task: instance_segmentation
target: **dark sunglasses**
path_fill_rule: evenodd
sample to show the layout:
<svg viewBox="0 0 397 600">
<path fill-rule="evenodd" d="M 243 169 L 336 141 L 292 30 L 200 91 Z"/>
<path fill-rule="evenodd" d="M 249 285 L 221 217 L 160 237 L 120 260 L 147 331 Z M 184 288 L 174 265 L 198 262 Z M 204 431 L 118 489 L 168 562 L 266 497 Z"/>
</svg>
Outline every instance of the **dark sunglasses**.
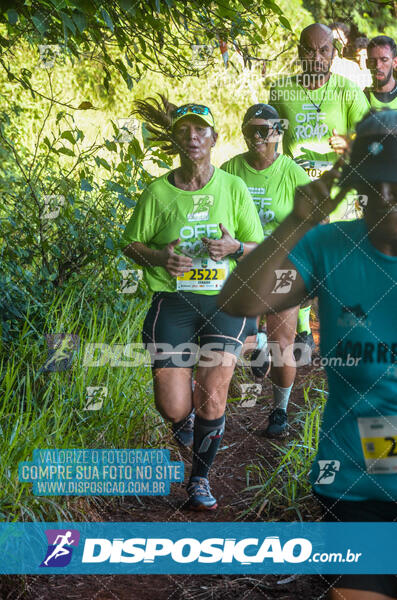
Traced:
<svg viewBox="0 0 397 600">
<path fill-rule="evenodd" d="M 182 106 L 175 109 L 172 114 L 172 118 L 181 116 L 187 113 L 193 113 L 197 114 L 202 115 L 212 114 L 209 108 L 203 105 L 195 104 L 187 104 Z"/>
<path fill-rule="evenodd" d="M 262 139 L 266 139 L 268 135 L 270 129 L 271 129 L 269 125 L 252 125 L 248 124 L 243 127 L 243 133 L 245 137 L 250 138 L 254 138 L 255 134 L 258 133 L 258 134 Z"/>
</svg>

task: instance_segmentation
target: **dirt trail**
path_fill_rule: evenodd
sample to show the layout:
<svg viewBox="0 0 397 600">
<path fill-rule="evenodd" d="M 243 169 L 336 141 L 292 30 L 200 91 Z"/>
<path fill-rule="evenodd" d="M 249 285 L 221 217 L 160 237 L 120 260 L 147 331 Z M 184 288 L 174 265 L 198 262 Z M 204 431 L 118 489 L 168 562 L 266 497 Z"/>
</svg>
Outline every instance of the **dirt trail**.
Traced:
<svg viewBox="0 0 397 600">
<path fill-rule="evenodd" d="M 15 594 L 7 595 L 6 590 L 13 587 L 10 579 L 3 579 L 3 593 L 0 598 L 8 599 L 25 598 L 29 600 L 138 600 L 222 600 L 231 599 L 252 600 L 263 599 L 320 600 L 326 587 L 320 577 L 307 576 L 270 575 L 259 577 L 239 575 L 233 576 L 213 575 L 190 576 L 142 575 L 104 576 L 30 576 L 26 578 L 27 590 L 22 596 Z M 253 463 L 258 455 L 264 457 L 269 467 L 276 465 L 279 457 L 277 452 L 263 435 L 271 405 L 271 382 L 266 378 L 259 400 L 255 406 L 247 408 L 228 403 L 226 430 L 222 445 L 212 469 L 210 479 L 213 492 L 218 501 L 219 507 L 215 513 L 195 513 L 184 508 L 187 496 L 183 485 L 173 483 L 169 497 L 154 497 L 128 498 L 113 504 L 110 511 L 93 513 L 90 520 L 111 522 L 144 521 L 205 522 L 242 520 L 241 513 L 250 505 L 250 494 L 246 492 L 246 466 Z M 289 407 L 289 421 L 293 422 L 294 415 L 304 404 L 303 389 L 314 374 L 325 376 L 322 370 L 308 366 L 299 368 Z M 187 478 L 190 470 L 190 454 L 188 450 L 181 455 L 176 446 L 172 445 L 172 460 L 185 460 Z M 305 506 L 303 518 L 309 521 L 317 518 L 315 501 Z M 263 516 L 252 511 L 242 519 L 248 521 L 263 521 Z M 279 441 L 280 445 L 288 443 L 296 434 L 296 428 L 290 427 L 288 436 Z M 318 330 L 314 327 L 315 340 L 318 344 Z M 292 510 L 289 514 L 291 520 L 297 520 Z"/>
</svg>

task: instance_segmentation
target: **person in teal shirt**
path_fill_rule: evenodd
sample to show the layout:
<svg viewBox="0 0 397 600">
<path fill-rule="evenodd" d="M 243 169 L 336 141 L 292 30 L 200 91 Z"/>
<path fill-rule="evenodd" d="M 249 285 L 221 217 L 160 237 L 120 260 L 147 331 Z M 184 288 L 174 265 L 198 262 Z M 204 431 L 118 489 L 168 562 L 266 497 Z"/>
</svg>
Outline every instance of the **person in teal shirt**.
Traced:
<svg viewBox="0 0 397 600">
<path fill-rule="evenodd" d="M 180 166 L 152 182 L 142 194 L 124 231 L 122 245 L 125 254 L 143 267 L 144 277 L 153 297 L 143 325 L 142 340 L 152 351 L 154 392 L 156 407 L 164 418 L 171 422 L 175 440 L 185 447 L 193 446 L 192 469 L 187 487 L 189 508 L 196 510 L 213 510 L 217 508 L 217 500 L 211 493 L 208 476 L 223 436 L 227 395 L 236 362 L 246 337 L 257 330 L 255 320 L 227 315 L 216 308 L 216 296 L 238 260 L 254 248 L 263 238 L 262 228 L 248 189 L 241 179 L 211 165 L 211 150 L 217 139 L 213 115 L 207 106 L 192 103 L 176 107 L 163 98 L 163 104 L 148 101 L 138 101 L 138 114 L 145 119 L 154 139 L 170 152 L 180 156 Z M 196 365 L 195 385 L 192 391 L 193 369 Z"/>
<path fill-rule="evenodd" d="M 310 476 L 313 489 L 325 513 L 325 520 L 356 521 L 397 521 L 397 158 L 397 111 L 385 110 L 367 115 L 357 126 L 349 165 L 339 161 L 317 181 L 297 189 L 293 211 L 274 232 L 237 267 L 218 297 L 218 306 L 230 314 L 251 316 L 294 306 L 307 296 L 317 296 L 319 304 L 321 353 L 329 384 L 329 393 L 321 425 L 319 444 Z M 330 598 L 352 600 L 359 597 L 363 600 L 397 598 L 397 578 L 393 575 L 343 575 L 339 577 L 327 576 L 332 587 Z M 351 187 L 368 198 L 363 219 L 319 225 L 325 214 L 329 214 Z M 273 294 L 276 269 L 285 272 L 290 279 L 287 294 Z M 329 192 L 337 182 L 340 190 L 335 198 Z"/>
<path fill-rule="evenodd" d="M 277 152 L 278 141 L 281 137 L 281 122 L 277 111 L 269 105 L 257 104 L 250 107 L 243 118 L 242 131 L 248 148 L 247 152 L 237 155 L 226 162 L 220 167 L 229 173 L 240 176 L 246 184 L 252 196 L 260 217 L 265 238 L 270 235 L 292 210 L 296 186 L 307 184 L 311 180 L 304 170 L 289 157 Z M 291 352 L 290 361 L 278 360 L 293 348 L 299 307 L 295 307 L 277 314 L 269 314 L 266 319 L 267 335 L 269 343 L 277 344 L 278 351 L 274 355 L 271 365 L 271 378 L 273 386 L 273 409 L 269 416 L 266 432 L 267 436 L 279 436 L 284 434 L 287 426 L 287 408 L 296 373 L 296 369 Z M 258 333 L 258 351 L 253 353 L 251 360 L 260 361 L 261 354 L 265 359 L 265 350 L 260 351 L 262 333 Z M 254 375 L 261 373 L 260 368 L 252 367 Z"/>
</svg>

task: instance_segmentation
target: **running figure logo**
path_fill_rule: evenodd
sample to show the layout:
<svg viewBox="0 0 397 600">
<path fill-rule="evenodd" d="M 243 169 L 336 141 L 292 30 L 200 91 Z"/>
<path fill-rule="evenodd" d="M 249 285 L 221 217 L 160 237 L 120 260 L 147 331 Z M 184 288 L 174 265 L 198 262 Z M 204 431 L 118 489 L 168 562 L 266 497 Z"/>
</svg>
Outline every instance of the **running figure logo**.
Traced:
<svg viewBox="0 0 397 600">
<path fill-rule="evenodd" d="M 78 334 L 45 334 L 48 348 L 48 358 L 43 368 L 44 371 L 56 372 L 68 370 L 71 367 L 74 353 L 78 350 L 80 341 Z"/>
<path fill-rule="evenodd" d="M 296 270 L 287 270 L 275 270 L 275 274 L 277 279 L 274 289 L 273 288 L 272 293 L 288 293 L 290 290 L 293 282 L 296 278 L 297 273 Z"/>
<path fill-rule="evenodd" d="M 192 196 L 193 203 L 192 212 L 187 215 L 187 221 L 207 221 L 209 218 L 209 210 L 214 204 L 214 196 L 206 194 L 196 194 Z"/>
<path fill-rule="evenodd" d="M 315 484 L 330 484 L 334 482 L 335 476 L 338 471 L 339 471 L 340 467 L 340 461 L 336 460 L 318 460 L 318 465 L 320 470 Z"/>
<path fill-rule="evenodd" d="M 70 563 L 72 556 L 73 549 L 69 546 L 78 546 L 80 535 L 79 531 L 73 529 L 69 530 L 63 529 L 51 529 L 45 531 L 48 542 L 48 546 L 45 558 L 39 566 L 42 567 L 65 567 Z"/>
</svg>

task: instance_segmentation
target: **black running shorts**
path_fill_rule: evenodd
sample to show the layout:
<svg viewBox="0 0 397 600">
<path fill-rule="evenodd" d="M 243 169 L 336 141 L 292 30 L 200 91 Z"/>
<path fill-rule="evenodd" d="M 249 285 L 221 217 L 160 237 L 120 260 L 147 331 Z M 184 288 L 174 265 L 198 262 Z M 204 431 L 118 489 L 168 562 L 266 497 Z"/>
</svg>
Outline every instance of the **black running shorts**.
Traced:
<svg viewBox="0 0 397 600">
<path fill-rule="evenodd" d="M 393 522 L 397 521 L 397 502 L 368 500 L 364 501 L 355 501 L 339 500 L 314 493 L 323 511 L 323 521 L 362 522 Z M 358 575 L 322 575 L 329 585 L 333 587 L 353 589 L 376 592 L 393 598 L 397 598 L 397 575 L 384 575 L 376 574 L 368 575 L 360 574 Z"/>
<path fill-rule="evenodd" d="M 216 295 L 207 295 L 188 292 L 156 292 L 153 296 L 151 305 L 144 321 L 142 339 L 151 354 L 152 367 L 156 368 L 169 367 L 193 367 L 201 354 L 199 365 L 215 366 L 215 360 L 219 360 L 219 352 L 214 355 L 213 351 L 222 351 L 239 357 L 245 338 L 249 335 L 257 334 L 256 319 L 231 316 L 220 310 L 216 305 Z"/>
</svg>

